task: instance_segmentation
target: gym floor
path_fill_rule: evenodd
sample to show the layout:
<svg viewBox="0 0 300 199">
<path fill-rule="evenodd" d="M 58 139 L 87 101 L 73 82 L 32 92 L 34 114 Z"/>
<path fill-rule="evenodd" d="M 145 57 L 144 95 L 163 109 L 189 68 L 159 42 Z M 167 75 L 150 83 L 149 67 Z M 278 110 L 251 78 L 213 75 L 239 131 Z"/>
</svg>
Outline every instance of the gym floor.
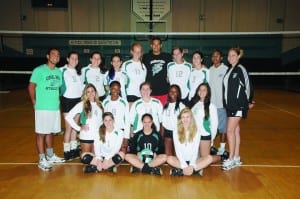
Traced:
<svg viewBox="0 0 300 199">
<path fill-rule="evenodd" d="M 85 175 L 82 171 L 83 166 L 78 159 L 62 164 L 56 164 L 51 172 L 44 172 L 37 167 L 37 155 L 35 145 L 34 120 L 34 112 L 26 89 L 0 94 L 0 145 L 2 149 L 0 153 L 0 198 L 7 198 L 123 198 L 176 198 L 220 198 L 224 199 L 229 198 L 281 198 L 298 198 L 300 193 L 299 185 L 300 173 L 300 143 L 300 93 L 266 89 L 255 89 L 256 106 L 249 113 L 249 118 L 241 122 L 241 157 L 243 162 L 243 166 L 227 171 L 222 171 L 219 164 L 212 165 L 204 170 L 204 176 L 178 177 L 169 176 L 169 165 L 161 166 L 164 172 L 163 176 L 153 176 L 141 174 L 129 174 L 129 166 L 124 164 L 119 167 L 116 174 L 105 172 Z M 55 150 L 58 155 L 63 156 L 62 135 L 56 135 L 55 140 Z"/>
</svg>

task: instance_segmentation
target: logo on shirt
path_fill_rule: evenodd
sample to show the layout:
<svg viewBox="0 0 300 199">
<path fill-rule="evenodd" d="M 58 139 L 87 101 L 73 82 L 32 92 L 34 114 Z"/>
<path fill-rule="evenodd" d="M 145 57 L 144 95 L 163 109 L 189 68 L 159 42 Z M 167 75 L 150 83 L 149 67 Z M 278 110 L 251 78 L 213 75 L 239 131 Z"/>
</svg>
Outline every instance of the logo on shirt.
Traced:
<svg viewBox="0 0 300 199">
<path fill-rule="evenodd" d="M 159 63 L 158 64 L 154 64 L 152 68 L 152 75 L 154 76 L 160 72 L 163 68 L 162 66 L 164 65 Z"/>
<path fill-rule="evenodd" d="M 165 63 L 165 61 L 163 60 L 153 60 L 149 63 L 152 65 L 152 75 L 154 76 L 160 72 L 161 70 L 162 72 L 163 66 Z"/>
</svg>

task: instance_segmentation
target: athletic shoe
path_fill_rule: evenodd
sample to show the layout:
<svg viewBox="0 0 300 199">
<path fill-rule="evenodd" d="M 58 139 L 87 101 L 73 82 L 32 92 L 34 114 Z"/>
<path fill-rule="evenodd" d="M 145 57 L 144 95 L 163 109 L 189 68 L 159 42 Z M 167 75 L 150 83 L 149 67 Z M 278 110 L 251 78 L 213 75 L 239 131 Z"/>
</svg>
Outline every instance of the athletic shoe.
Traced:
<svg viewBox="0 0 300 199">
<path fill-rule="evenodd" d="M 223 155 L 224 151 L 225 153 L 225 148 L 223 148 L 219 147 L 218 150 L 217 155 Z"/>
<path fill-rule="evenodd" d="M 235 164 L 233 159 L 226 159 L 226 161 L 225 159 L 221 168 L 226 171 L 231 169 L 235 167 Z"/>
<path fill-rule="evenodd" d="M 97 173 L 98 171 L 97 166 L 95 165 L 87 165 L 83 167 L 83 172 L 86 173 Z"/>
<path fill-rule="evenodd" d="M 81 145 L 79 144 L 78 143 L 77 148 L 77 149 L 80 154 L 81 150 Z"/>
<path fill-rule="evenodd" d="M 71 151 L 67 151 L 65 152 L 64 153 L 64 159 L 65 161 L 69 161 L 73 159 Z"/>
<path fill-rule="evenodd" d="M 172 168 L 170 171 L 170 175 L 173 176 L 183 176 L 184 174 L 183 175 L 183 170 L 179 168 Z"/>
<path fill-rule="evenodd" d="M 47 161 L 50 163 L 62 163 L 66 161 L 64 159 L 57 156 L 56 157 L 56 153 L 55 155 L 54 153 L 52 157 L 46 156 Z"/>
<path fill-rule="evenodd" d="M 193 175 L 196 175 L 203 176 L 203 169 L 201 169 L 197 171 L 195 170 L 193 171 Z"/>
<path fill-rule="evenodd" d="M 141 171 L 140 169 L 133 166 L 131 166 L 130 169 L 130 173 L 137 173 Z"/>
<path fill-rule="evenodd" d="M 160 175 L 160 177 L 163 173 L 161 168 L 159 167 L 152 167 L 151 170 L 150 174 L 155 175 Z"/>
<path fill-rule="evenodd" d="M 227 159 L 229 158 L 229 152 L 227 152 L 226 149 L 222 155 L 219 156 L 221 156 L 221 160 L 222 162 Z"/>
<path fill-rule="evenodd" d="M 71 159 L 78 159 L 80 157 L 80 153 L 79 149 L 75 149 L 70 151 L 71 153 Z"/>
<path fill-rule="evenodd" d="M 242 163 L 240 159 L 240 157 L 234 157 L 233 161 L 234 159 L 234 167 L 242 165 Z"/>
<path fill-rule="evenodd" d="M 107 169 L 108 171 L 113 173 L 117 173 L 117 167 L 115 166 L 113 166 Z"/>
<path fill-rule="evenodd" d="M 49 171 L 53 168 L 52 167 L 46 159 L 47 158 L 44 158 L 40 160 L 38 164 L 38 167 L 43 170 L 45 171 Z"/>
<path fill-rule="evenodd" d="M 214 146 L 211 146 L 210 151 L 210 155 L 216 155 L 218 151 Z"/>
</svg>

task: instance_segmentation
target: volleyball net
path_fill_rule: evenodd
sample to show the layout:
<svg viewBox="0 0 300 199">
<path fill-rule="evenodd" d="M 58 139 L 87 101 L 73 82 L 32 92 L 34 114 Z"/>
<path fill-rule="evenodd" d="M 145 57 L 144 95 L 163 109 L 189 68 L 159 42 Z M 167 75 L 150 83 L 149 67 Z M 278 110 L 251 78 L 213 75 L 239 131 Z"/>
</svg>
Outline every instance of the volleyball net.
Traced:
<svg viewBox="0 0 300 199">
<path fill-rule="evenodd" d="M 48 49 L 52 47 L 58 48 L 61 53 L 61 59 L 58 66 L 63 66 L 66 62 L 66 57 L 69 51 L 77 51 L 80 55 L 79 65 L 82 67 L 88 65 L 90 54 L 94 51 L 100 51 L 103 55 L 106 66 L 109 67 L 110 63 L 110 56 L 115 53 L 119 53 L 124 61 L 130 58 L 130 47 L 132 43 L 137 42 L 142 43 L 144 54 L 150 50 L 150 39 L 154 36 L 161 37 L 163 44 L 163 51 L 171 53 L 173 47 L 178 46 L 182 48 L 184 52 L 184 57 L 187 61 L 191 62 L 192 53 L 197 50 L 201 51 L 204 55 L 204 64 L 209 67 L 211 64 L 211 54 L 214 49 L 222 50 L 224 57 L 224 63 L 227 64 L 227 52 L 232 47 L 239 47 L 243 49 L 246 55 L 240 61 L 247 69 L 252 78 L 255 87 L 269 87 L 300 91 L 300 31 L 270 32 L 234 32 L 202 33 L 180 32 L 175 33 L 157 32 L 93 32 L 41 32 L 19 31 L 0 31 L 0 91 L 4 91 L 26 87 L 32 70 L 37 66 L 46 62 L 45 55 Z"/>
</svg>

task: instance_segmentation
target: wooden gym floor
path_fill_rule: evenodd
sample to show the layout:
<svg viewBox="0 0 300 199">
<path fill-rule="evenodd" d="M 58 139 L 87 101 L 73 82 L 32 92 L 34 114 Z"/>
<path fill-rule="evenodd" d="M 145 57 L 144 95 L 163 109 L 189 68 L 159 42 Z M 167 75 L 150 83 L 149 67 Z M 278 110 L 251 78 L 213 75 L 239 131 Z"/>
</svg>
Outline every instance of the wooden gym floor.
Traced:
<svg viewBox="0 0 300 199">
<path fill-rule="evenodd" d="M 77 160 L 54 166 L 54 169 L 50 172 L 41 171 L 37 166 L 37 155 L 35 145 L 34 120 L 33 110 L 26 90 L 14 91 L 0 94 L 0 179 L 0 198 L 127 198 L 175 198 L 219 198 L 223 199 L 232 198 L 279 198 L 298 198 L 300 193 L 300 138 L 300 94 L 286 91 L 256 89 L 255 93 L 256 107 L 250 111 L 249 118 L 242 122 L 241 129 L 242 142 L 241 147 L 242 166 L 226 172 L 220 170 L 220 165 L 213 165 L 205 169 L 203 177 L 196 176 L 186 177 L 172 177 L 168 175 L 169 168 L 167 165 L 163 166 L 164 175 L 160 177 L 140 174 L 129 174 L 129 165 L 120 165 L 117 174 L 108 173 L 86 174 L 82 172 L 82 164 Z M 55 139 L 55 150 L 57 154 L 62 155 L 62 135 L 57 135 Z"/>
</svg>

